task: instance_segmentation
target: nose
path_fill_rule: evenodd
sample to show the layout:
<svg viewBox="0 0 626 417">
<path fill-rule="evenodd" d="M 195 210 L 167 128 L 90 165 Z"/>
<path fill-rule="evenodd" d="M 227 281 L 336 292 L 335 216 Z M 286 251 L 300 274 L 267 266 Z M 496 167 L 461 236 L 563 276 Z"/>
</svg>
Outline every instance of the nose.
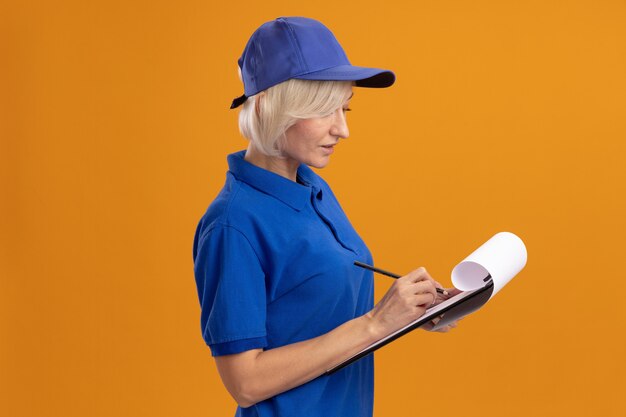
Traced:
<svg viewBox="0 0 626 417">
<path fill-rule="evenodd" d="M 349 131 L 346 118 L 346 115 L 343 108 L 341 107 L 335 111 L 333 119 L 333 123 L 330 130 L 330 134 L 344 139 L 349 137 Z"/>
</svg>

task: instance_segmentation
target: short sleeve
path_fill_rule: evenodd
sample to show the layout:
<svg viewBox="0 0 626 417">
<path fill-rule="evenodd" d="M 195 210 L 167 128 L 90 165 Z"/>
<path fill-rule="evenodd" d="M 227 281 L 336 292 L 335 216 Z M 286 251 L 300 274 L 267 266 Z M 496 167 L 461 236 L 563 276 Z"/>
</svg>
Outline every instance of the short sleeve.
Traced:
<svg viewBox="0 0 626 417">
<path fill-rule="evenodd" d="M 238 353 L 252 349 L 263 348 L 267 346 L 265 322 L 266 318 L 266 305 L 265 276 L 259 260 L 248 239 L 238 230 L 230 226 L 220 224 L 214 226 L 199 237 L 194 255 L 194 269 L 201 309 L 201 327 L 204 340 L 209 345 L 213 356 Z"/>
</svg>

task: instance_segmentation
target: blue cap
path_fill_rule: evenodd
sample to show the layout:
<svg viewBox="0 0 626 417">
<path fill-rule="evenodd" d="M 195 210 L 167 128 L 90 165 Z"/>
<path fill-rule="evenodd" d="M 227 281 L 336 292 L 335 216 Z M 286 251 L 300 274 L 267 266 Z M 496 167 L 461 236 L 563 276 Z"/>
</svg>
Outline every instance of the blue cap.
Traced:
<svg viewBox="0 0 626 417">
<path fill-rule="evenodd" d="M 264 24 L 253 33 L 238 61 L 244 85 L 244 95 L 234 99 L 230 108 L 235 108 L 245 102 L 247 98 L 275 85 L 290 79 L 341 81 L 355 81 L 356 86 L 365 87 L 382 88 L 391 86 L 395 80 L 395 74 L 388 70 L 355 66 L 351 65 L 344 51 L 330 30 L 321 23 L 313 19 L 301 17 L 281 17 Z"/>
</svg>

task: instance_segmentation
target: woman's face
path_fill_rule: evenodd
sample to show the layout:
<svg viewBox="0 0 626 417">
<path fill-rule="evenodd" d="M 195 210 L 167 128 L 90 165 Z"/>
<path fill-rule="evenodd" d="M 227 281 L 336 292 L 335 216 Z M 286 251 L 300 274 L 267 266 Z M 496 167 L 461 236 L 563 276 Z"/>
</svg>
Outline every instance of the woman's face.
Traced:
<svg viewBox="0 0 626 417">
<path fill-rule="evenodd" d="M 346 118 L 346 113 L 349 109 L 349 100 L 328 116 L 300 120 L 286 131 L 286 139 L 282 150 L 283 156 L 298 163 L 302 163 L 317 168 L 323 168 L 328 164 L 330 156 L 333 152 L 340 138 L 347 138 L 349 134 Z"/>
</svg>

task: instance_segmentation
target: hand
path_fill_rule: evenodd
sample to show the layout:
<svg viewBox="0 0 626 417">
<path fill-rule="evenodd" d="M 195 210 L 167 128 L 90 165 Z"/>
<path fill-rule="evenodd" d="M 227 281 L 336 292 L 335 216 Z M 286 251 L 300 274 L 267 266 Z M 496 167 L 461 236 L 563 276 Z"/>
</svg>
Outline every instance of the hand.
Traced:
<svg viewBox="0 0 626 417">
<path fill-rule="evenodd" d="M 436 330 L 432 330 L 438 322 L 442 319 L 442 315 L 433 319 L 429 322 L 421 326 L 420 328 L 427 331 L 431 331 L 445 333 L 449 332 L 451 329 L 456 328 L 460 319 L 450 323 Z"/>
<path fill-rule="evenodd" d="M 458 324 L 458 320 L 450 323 L 436 330 L 433 330 L 434 326 L 441 320 L 443 316 L 439 316 L 420 327 L 427 331 L 433 331 L 445 333 L 449 331 L 454 328 L 456 328 Z M 436 305 L 452 297 L 461 293 L 462 291 L 455 288 L 448 288 L 444 289 L 439 283 L 436 283 L 437 288 L 443 289 L 449 294 L 445 295 L 437 292 L 437 298 L 434 305 Z"/>
<path fill-rule="evenodd" d="M 437 293 L 437 297 L 435 301 L 434 305 L 437 305 L 446 300 L 452 297 L 461 293 L 462 291 L 455 288 L 443 288 L 438 282 L 434 281 L 434 285 L 438 288 L 439 288 L 447 292 L 447 294 L 442 294 L 438 292 Z"/>
<path fill-rule="evenodd" d="M 413 321 L 423 315 L 427 308 L 437 302 L 436 282 L 430 277 L 425 268 L 421 267 L 396 280 L 376 306 L 366 315 L 370 318 L 375 332 L 381 337 L 385 336 Z"/>
</svg>

